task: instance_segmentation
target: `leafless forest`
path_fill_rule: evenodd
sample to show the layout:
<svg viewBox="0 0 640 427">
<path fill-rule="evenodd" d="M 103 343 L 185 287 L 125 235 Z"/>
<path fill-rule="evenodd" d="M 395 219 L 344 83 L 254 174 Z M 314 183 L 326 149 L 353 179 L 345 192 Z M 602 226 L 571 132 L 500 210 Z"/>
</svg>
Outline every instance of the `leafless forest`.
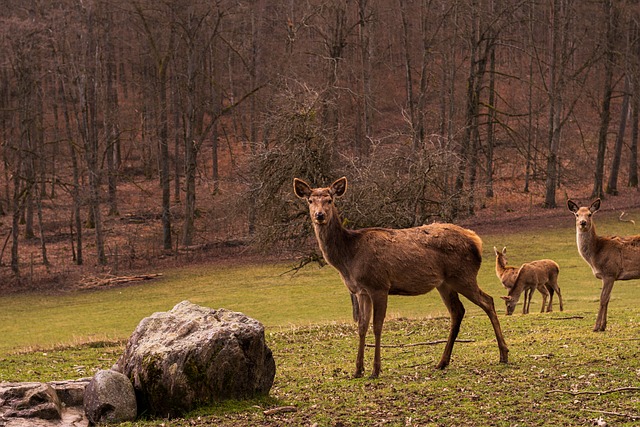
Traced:
<svg viewBox="0 0 640 427">
<path fill-rule="evenodd" d="M 215 247 L 232 246 L 265 250 L 300 248 L 309 233 L 305 207 L 293 199 L 291 184 L 294 176 L 321 186 L 344 174 L 352 187 L 343 211 L 347 223 L 356 227 L 376 225 L 403 227 L 437 220 L 452 221 L 472 217 L 491 201 L 525 193 L 535 205 L 551 209 L 563 205 L 567 194 L 605 196 L 637 185 L 637 153 L 640 70 L 640 6 L 637 1 L 589 0 L 284 0 L 3 0 L 0 5 L 0 104 L 1 179 L 0 194 L 1 276 L 21 285 L 35 279 L 62 280 L 74 271 L 117 272 L 186 257 Z"/>
</svg>

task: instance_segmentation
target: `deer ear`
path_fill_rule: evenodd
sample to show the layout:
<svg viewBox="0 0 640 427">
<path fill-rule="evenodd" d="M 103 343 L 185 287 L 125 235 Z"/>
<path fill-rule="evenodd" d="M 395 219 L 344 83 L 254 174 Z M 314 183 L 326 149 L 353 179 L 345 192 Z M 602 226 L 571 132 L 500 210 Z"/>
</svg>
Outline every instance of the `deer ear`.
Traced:
<svg viewBox="0 0 640 427">
<path fill-rule="evenodd" d="M 506 245 L 504 248 L 503 246 L 502 254 L 505 255 L 506 255 L 507 249 Z"/>
<path fill-rule="evenodd" d="M 297 178 L 294 178 L 293 184 L 294 192 L 298 198 L 308 198 L 311 194 L 311 189 L 309 185 L 305 182 Z"/>
<path fill-rule="evenodd" d="M 495 255 L 498 256 L 498 251 L 496 247 L 495 246 L 493 247 Z"/>
<path fill-rule="evenodd" d="M 331 185 L 330 190 L 331 188 L 331 193 L 336 197 L 340 197 L 346 192 L 347 186 L 347 179 L 346 177 L 342 177 L 337 180 Z"/>
<path fill-rule="evenodd" d="M 576 212 L 577 212 L 579 208 L 577 204 L 571 200 L 567 200 L 567 205 L 569 210 L 575 213 Z"/>
<path fill-rule="evenodd" d="M 589 208 L 589 209 L 592 214 L 599 210 L 600 209 L 601 199 L 599 198 L 593 202 Z"/>
</svg>

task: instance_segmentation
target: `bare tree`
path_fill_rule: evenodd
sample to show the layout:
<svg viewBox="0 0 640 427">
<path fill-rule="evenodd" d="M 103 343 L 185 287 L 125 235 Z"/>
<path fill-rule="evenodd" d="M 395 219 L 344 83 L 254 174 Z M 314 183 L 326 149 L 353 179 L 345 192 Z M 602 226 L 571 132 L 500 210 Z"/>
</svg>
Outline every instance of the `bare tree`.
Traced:
<svg viewBox="0 0 640 427">
<path fill-rule="evenodd" d="M 623 100 L 621 108 L 619 125 L 614 148 L 614 152 L 608 183 L 606 189 L 606 194 L 617 195 L 618 193 L 617 184 L 621 159 L 624 140 L 626 129 L 627 117 L 629 113 L 630 83 L 628 74 L 626 74 L 624 78 L 625 81 L 624 86 Z"/>
<path fill-rule="evenodd" d="M 168 74 L 171 60 L 175 54 L 175 12 L 169 3 L 164 9 L 164 16 L 158 17 L 151 17 L 151 12 L 144 10 L 140 2 L 133 2 L 135 15 L 141 24 L 140 29 L 148 45 L 147 52 L 153 64 L 153 97 L 148 102 L 157 104 L 155 111 L 158 117 L 154 121 L 158 126 L 157 132 L 160 149 L 160 184 L 162 195 L 161 207 L 163 246 L 163 250 L 171 250 L 172 246 L 170 202 L 170 170 L 169 147 L 169 123 Z"/>
<path fill-rule="evenodd" d="M 600 198 L 604 196 L 603 182 L 604 178 L 604 167 L 607 138 L 611 116 L 611 110 L 610 108 L 613 90 L 613 78 L 615 59 L 616 26 L 617 26 L 615 14 L 613 8 L 612 0 L 604 0 L 603 4 L 606 27 L 606 31 L 605 36 L 606 44 L 604 56 L 604 73 L 602 99 L 600 114 L 600 123 L 598 135 L 598 147 L 596 159 L 594 178 L 594 184 L 591 196 L 593 198 Z"/>
<path fill-rule="evenodd" d="M 101 265 L 107 264 L 107 258 L 105 253 L 100 191 L 101 173 L 99 159 L 98 112 L 98 100 L 97 87 L 98 81 L 97 46 L 97 35 L 95 34 L 96 18 L 95 5 L 88 1 L 82 11 L 86 27 L 86 40 L 84 46 L 83 62 L 80 64 L 77 87 L 79 107 L 78 127 L 84 146 L 85 159 L 87 166 L 89 188 L 88 195 L 89 207 L 95 234 L 97 262 Z"/>
</svg>

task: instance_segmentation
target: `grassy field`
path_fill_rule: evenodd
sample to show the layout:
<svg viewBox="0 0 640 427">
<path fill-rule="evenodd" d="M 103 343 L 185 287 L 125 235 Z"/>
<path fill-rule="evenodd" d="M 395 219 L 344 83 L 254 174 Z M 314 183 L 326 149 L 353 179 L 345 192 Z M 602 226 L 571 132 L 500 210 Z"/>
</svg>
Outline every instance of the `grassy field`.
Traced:
<svg viewBox="0 0 640 427">
<path fill-rule="evenodd" d="M 162 279 L 134 286 L 51 296 L 23 295 L 0 298 L 0 381 L 67 379 L 91 375 L 98 368 L 109 368 L 120 355 L 123 343 L 144 316 L 169 309 L 182 300 L 215 308 L 223 307 L 242 312 L 264 323 L 277 366 L 276 380 L 269 397 L 249 402 L 226 402 L 182 420 L 162 421 L 165 425 L 297 425 L 340 426 L 360 425 L 419 426 L 489 425 L 502 426 L 558 425 L 585 426 L 601 418 L 611 425 L 637 425 L 640 420 L 640 285 L 638 281 L 616 283 L 611 300 L 607 332 L 591 333 L 598 307 L 600 283 L 577 253 L 572 216 L 568 213 L 566 227 L 550 227 L 532 232 L 484 235 L 484 262 L 478 279 L 483 289 L 493 295 L 510 352 L 510 364 L 498 364 L 498 350 L 488 319 L 481 310 L 463 298 L 467 312 L 459 338 L 466 341 L 455 344 L 451 366 L 444 371 L 433 370 L 442 352 L 442 345 L 430 342 L 446 338 L 449 325 L 447 313 L 436 292 L 419 297 L 391 297 L 383 337 L 382 372 L 380 380 L 353 379 L 357 332 L 351 320 L 349 295 L 333 269 L 308 266 L 296 275 L 284 274 L 288 265 L 240 267 L 201 266 L 166 272 Z M 559 282 L 564 298 L 565 311 L 551 313 L 539 314 L 541 297 L 535 294 L 529 315 L 516 314 L 507 318 L 501 296 L 506 294 L 495 275 L 493 248 L 507 246 L 510 265 L 541 258 L 553 258 L 561 267 Z M 632 224 L 617 222 L 614 215 L 598 214 L 598 231 L 608 234 L 635 234 Z M 265 416 L 262 410 L 285 405 L 295 406 L 296 412 Z M 366 354 L 367 371 L 371 368 L 372 348 Z M 153 427 L 162 423 L 151 421 L 134 424 Z"/>
</svg>

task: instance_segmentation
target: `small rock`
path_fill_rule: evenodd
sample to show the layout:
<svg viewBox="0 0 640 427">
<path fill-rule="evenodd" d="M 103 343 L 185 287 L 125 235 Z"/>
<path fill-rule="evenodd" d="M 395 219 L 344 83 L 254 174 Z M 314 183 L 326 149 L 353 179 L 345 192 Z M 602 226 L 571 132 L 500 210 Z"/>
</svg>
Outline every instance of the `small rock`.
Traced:
<svg viewBox="0 0 640 427">
<path fill-rule="evenodd" d="M 137 415 L 137 408 L 136 399 L 133 387 L 129 379 L 124 374 L 111 370 L 102 370 L 97 372 L 86 388 L 84 395 L 84 407 L 85 413 L 90 423 L 98 424 L 103 423 L 116 423 L 130 421 L 134 420 Z"/>
</svg>

